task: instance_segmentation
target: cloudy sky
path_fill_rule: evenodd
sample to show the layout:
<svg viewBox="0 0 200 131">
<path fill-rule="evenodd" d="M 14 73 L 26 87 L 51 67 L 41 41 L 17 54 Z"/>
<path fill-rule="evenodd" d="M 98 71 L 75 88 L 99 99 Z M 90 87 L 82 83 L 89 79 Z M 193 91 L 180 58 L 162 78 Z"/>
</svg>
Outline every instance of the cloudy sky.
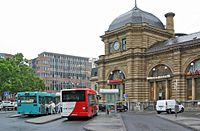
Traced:
<svg viewBox="0 0 200 131">
<path fill-rule="evenodd" d="M 44 51 L 63 54 L 95 58 L 104 54 L 104 48 L 103 43 L 99 37 L 104 34 L 113 20 L 120 15 L 132 9 L 135 5 L 135 0 L 0 0 L 0 53 L 8 53 L 10 54 L 23 53 L 26 59 L 36 58 L 38 54 Z M 175 33 L 192 33 L 200 31 L 200 0 L 137 0 L 137 6 L 144 11 L 150 12 L 156 16 L 162 21 L 165 26 L 166 23 L 165 14 L 169 12 L 173 12 L 176 14 L 174 18 L 175 26 Z"/>
</svg>

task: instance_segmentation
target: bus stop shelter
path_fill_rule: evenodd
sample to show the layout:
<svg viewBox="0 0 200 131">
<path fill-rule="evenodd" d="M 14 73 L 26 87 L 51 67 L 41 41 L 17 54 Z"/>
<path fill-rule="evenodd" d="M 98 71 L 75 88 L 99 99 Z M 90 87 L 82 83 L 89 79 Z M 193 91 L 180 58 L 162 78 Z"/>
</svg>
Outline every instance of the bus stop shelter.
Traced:
<svg viewBox="0 0 200 131">
<path fill-rule="evenodd" d="M 99 94 L 101 94 L 103 98 L 104 98 L 103 103 L 105 103 L 106 107 L 106 110 L 111 110 L 115 112 L 116 112 L 116 103 L 118 99 L 119 89 L 100 89 Z"/>
</svg>

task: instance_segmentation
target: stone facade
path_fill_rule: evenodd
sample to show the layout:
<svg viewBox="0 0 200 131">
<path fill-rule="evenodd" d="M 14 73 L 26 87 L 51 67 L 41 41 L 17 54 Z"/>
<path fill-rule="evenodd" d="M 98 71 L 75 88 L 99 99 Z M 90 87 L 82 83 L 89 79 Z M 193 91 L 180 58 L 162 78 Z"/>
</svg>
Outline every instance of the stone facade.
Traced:
<svg viewBox="0 0 200 131">
<path fill-rule="evenodd" d="M 98 66 L 98 84 L 99 88 L 119 88 L 121 91 L 121 100 L 123 100 L 123 94 L 128 94 L 128 100 L 134 102 L 138 102 L 155 101 L 158 99 L 169 99 L 188 100 L 188 95 L 187 78 L 193 78 L 198 79 L 198 74 L 189 76 L 185 75 L 188 72 L 192 62 L 198 61 L 200 58 L 199 50 L 200 52 L 200 44 L 199 33 L 196 34 L 197 36 L 194 34 L 183 36 L 175 36 L 173 24 L 174 24 L 173 18 L 175 14 L 173 13 L 169 13 L 165 15 L 167 23 L 166 29 L 154 27 L 147 23 L 129 23 L 116 29 L 110 31 L 106 31 L 104 35 L 100 37 L 104 43 L 105 47 L 105 54 L 100 56 L 97 62 Z M 192 90 L 192 96 L 191 100 L 195 100 L 195 85 L 193 79 Z M 124 77 L 114 78 L 113 73 L 117 72 L 121 72 L 117 74 L 123 74 Z M 114 80 L 123 80 L 121 81 L 113 81 Z M 119 45 L 115 44 L 117 41 Z M 109 80 L 113 82 L 109 83 Z"/>
</svg>

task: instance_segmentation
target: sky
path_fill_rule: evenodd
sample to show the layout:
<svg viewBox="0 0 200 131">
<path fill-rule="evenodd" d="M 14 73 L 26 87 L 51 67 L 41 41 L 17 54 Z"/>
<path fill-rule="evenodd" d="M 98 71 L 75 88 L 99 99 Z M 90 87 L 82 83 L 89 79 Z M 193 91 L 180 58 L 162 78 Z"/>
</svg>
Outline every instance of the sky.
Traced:
<svg viewBox="0 0 200 131">
<path fill-rule="evenodd" d="M 50 52 L 69 55 L 79 56 L 93 58 L 97 58 L 101 55 L 104 55 L 104 44 L 101 40 L 100 36 L 104 35 L 106 30 L 108 30 L 109 26 L 116 17 L 129 11 L 135 6 L 135 0 L 0 0 L 0 53 L 6 53 L 11 54 L 22 53 L 26 59 L 31 59 L 35 58 L 41 53 L 45 51 Z M 175 13 L 174 21 L 175 31 L 177 33 L 184 33 L 188 34 L 200 31 L 200 0 L 137 0 L 137 7 L 144 11 L 154 14 L 157 17 L 166 25 L 166 20 L 164 16 L 166 13 L 171 12 Z"/>
</svg>

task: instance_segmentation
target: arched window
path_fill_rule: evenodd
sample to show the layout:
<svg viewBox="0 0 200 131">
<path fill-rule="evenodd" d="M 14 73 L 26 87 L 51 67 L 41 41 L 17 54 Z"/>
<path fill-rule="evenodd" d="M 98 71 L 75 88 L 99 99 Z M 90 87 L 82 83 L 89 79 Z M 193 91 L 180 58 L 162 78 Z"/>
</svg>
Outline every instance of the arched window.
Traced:
<svg viewBox="0 0 200 131">
<path fill-rule="evenodd" d="M 149 81 L 150 88 L 149 92 L 150 90 L 150 100 L 167 99 L 171 99 L 172 95 L 172 83 L 171 81 L 172 73 L 169 67 L 165 65 L 161 64 L 163 65 L 158 65 L 151 69 L 151 70 L 147 78 L 148 82 Z"/>
<path fill-rule="evenodd" d="M 164 76 L 169 75 L 171 76 L 172 72 L 171 72 L 170 68 L 165 65 L 159 65 L 153 68 L 152 69 L 149 74 L 149 77 L 160 77 Z"/>
<path fill-rule="evenodd" d="M 123 72 L 119 70 L 114 70 L 116 71 L 111 72 L 109 76 L 109 80 L 124 80 L 125 78 L 125 76 Z"/>
<path fill-rule="evenodd" d="M 200 73 L 200 60 L 196 60 L 198 61 L 191 62 L 186 71 L 186 75 L 199 75 Z"/>
<path fill-rule="evenodd" d="M 200 59 L 199 59 L 197 60 L 196 60 L 190 63 L 186 70 L 185 74 L 186 74 L 187 91 L 187 100 L 199 100 L 200 98 Z M 194 94 L 192 93 L 193 91 L 194 93 Z"/>
</svg>

